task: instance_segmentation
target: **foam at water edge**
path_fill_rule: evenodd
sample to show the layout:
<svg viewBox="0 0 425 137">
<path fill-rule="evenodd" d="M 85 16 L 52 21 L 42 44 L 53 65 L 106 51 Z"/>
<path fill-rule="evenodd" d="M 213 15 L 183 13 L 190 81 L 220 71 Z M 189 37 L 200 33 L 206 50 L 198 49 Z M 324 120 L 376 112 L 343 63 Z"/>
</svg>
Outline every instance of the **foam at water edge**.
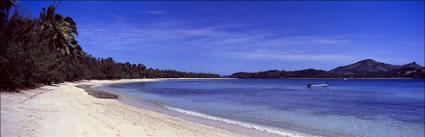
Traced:
<svg viewBox="0 0 425 137">
<path fill-rule="evenodd" d="M 233 120 L 225 119 L 226 118 L 221 118 L 197 112 L 181 109 L 173 107 L 166 106 L 164 105 L 165 108 L 182 113 L 189 115 L 200 117 L 212 120 L 219 121 L 227 123 L 239 125 L 244 127 L 258 130 L 270 133 L 272 133 L 284 136 L 299 137 L 309 137 L 314 135 L 308 135 L 300 133 L 296 133 L 293 131 L 284 131 L 284 129 L 275 128 L 271 127 L 262 126 L 255 124 Z M 319 136 L 315 136 L 313 137 L 317 137 Z"/>
</svg>

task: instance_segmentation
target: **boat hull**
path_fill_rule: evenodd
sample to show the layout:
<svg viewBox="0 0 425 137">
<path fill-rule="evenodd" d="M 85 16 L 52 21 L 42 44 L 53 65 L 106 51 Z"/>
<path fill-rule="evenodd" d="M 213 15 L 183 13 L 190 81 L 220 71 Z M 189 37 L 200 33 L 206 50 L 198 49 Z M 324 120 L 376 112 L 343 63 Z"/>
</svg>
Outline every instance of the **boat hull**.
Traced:
<svg viewBox="0 0 425 137">
<path fill-rule="evenodd" d="M 316 85 L 311 85 L 311 87 L 327 87 L 329 85 L 327 84 L 320 84 Z"/>
</svg>

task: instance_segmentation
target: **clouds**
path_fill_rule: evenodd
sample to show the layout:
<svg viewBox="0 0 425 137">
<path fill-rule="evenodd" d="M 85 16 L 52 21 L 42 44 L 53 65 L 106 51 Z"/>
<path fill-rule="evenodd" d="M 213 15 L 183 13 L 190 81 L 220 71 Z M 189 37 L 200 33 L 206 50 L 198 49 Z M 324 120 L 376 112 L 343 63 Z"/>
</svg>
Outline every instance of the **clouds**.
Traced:
<svg viewBox="0 0 425 137">
<path fill-rule="evenodd" d="M 83 26 L 80 30 L 80 40 L 82 44 L 117 50 L 138 50 L 146 52 L 163 52 L 164 49 L 174 52 L 178 52 L 191 51 L 218 57 L 243 59 L 248 60 L 273 60 L 280 61 L 284 60 L 297 61 L 317 60 L 338 61 L 350 60 L 354 57 L 337 54 L 332 52 L 335 48 L 339 48 L 351 42 L 347 36 L 322 36 L 300 35 L 290 35 L 284 34 L 274 31 L 248 29 L 241 31 L 235 31 L 242 29 L 242 25 L 223 24 L 198 27 L 173 26 L 169 24 L 161 22 L 155 23 L 145 26 L 140 26 L 133 24 L 116 22 L 112 24 L 100 24 Z M 167 25 L 161 28 L 161 24 Z"/>
<path fill-rule="evenodd" d="M 167 12 L 163 10 L 151 10 L 146 13 L 158 15 L 164 14 Z"/>
<path fill-rule="evenodd" d="M 231 51 L 229 52 L 225 52 L 217 53 L 218 55 L 223 56 L 227 56 L 232 58 L 232 57 L 248 59 L 263 60 L 267 60 L 288 61 L 335 61 L 339 62 L 344 61 L 356 59 L 352 56 L 340 55 L 335 55 L 329 54 L 331 55 L 323 54 L 298 54 L 284 53 L 269 51 L 261 51 L 243 52 Z"/>
</svg>

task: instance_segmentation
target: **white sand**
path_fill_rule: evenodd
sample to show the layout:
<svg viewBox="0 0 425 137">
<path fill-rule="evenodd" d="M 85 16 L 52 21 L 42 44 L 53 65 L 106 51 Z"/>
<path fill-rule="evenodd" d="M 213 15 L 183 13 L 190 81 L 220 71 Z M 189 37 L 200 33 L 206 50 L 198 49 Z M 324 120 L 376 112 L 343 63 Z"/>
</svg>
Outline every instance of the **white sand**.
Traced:
<svg viewBox="0 0 425 137">
<path fill-rule="evenodd" d="M 39 137 L 77 137 L 81 136 L 94 137 L 103 137 L 116 136 L 131 137 L 135 136 L 139 137 L 146 136 L 169 137 L 175 136 L 186 137 L 198 136 L 215 137 L 237 137 L 241 135 L 224 130 L 184 120 L 159 113 L 137 108 L 123 104 L 113 99 L 100 99 L 90 96 L 82 89 L 75 87 L 80 84 L 100 85 L 110 83 L 152 81 L 148 79 L 143 80 L 139 79 L 137 80 L 99 81 L 89 81 L 74 83 L 65 83 L 53 86 L 45 86 L 41 88 L 23 91 L 20 93 L 1 93 L 1 137 L 12 137 L 23 136 L 30 137 L 34 136 Z"/>
</svg>

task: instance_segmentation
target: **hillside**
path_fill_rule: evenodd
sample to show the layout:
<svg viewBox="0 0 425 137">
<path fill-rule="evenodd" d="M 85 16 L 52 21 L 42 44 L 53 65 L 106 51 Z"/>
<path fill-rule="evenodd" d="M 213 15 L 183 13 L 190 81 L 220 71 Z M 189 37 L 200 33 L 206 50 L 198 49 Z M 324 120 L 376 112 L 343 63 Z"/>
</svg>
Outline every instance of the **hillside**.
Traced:
<svg viewBox="0 0 425 137">
<path fill-rule="evenodd" d="M 252 73 L 242 72 L 235 73 L 228 77 L 237 78 L 345 78 L 343 77 L 352 78 L 425 78 L 425 68 L 419 65 L 414 62 L 408 64 L 402 65 L 395 65 L 378 62 L 374 60 L 370 59 L 365 59 L 352 64 L 335 68 L 329 71 L 320 70 L 312 69 L 308 69 L 295 71 L 273 70 L 261 72 L 256 72 Z"/>
<path fill-rule="evenodd" d="M 328 72 L 337 75 L 341 75 L 347 77 L 400 77 L 419 78 L 423 78 L 425 70 L 424 67 L 419 65 L 414 62 L 408 64 L 402 65 L 395 65 L 378 62 L 374 60 L 370 59 L 366 59 L 346 66 L 341 66 L 331 70 Z"/>
<path fill-rule="evenodd" d="M 397 65 L 393 65 L 375 61 L 375 60 L 370 59 L 366 59 L 361 61 L 360 61 L 353 64 L 338 67 L 329 71 L 330 73 L 339 74 L 349 74 L 368 73 L 376 73 L 393 71 L 394 70 L 399 68 L 401 67 Z"/>
</svg>

